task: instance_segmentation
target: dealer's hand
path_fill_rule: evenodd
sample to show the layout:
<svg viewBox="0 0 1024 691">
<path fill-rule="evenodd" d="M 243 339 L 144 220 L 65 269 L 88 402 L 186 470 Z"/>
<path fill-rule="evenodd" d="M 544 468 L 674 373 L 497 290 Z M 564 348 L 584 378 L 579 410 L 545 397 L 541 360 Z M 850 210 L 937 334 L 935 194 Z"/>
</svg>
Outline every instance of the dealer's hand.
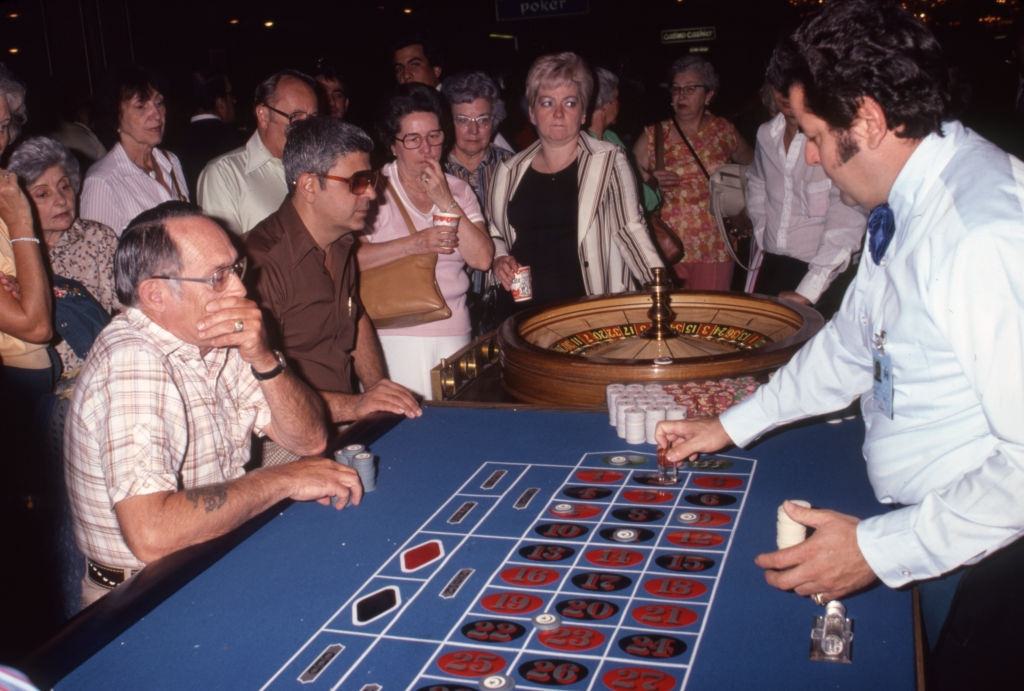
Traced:
<svg viewBox="0 0 1024 691">
<path fill-rule="evenodd" d="M 497 277 L 504 290 L 511 291 L 511 284 L 516 271 L 521 267 L 516 259 L 510 255 L 494 258 L 492 267 L 495 277 Z"/>
<path fill-rule="evenodd" d="M 809 596 L 821 593 L 825 601 L 841 598 L 848 594 L 863 589 L 878 579 L 864 558 L 857 543 L 856 532 L 859 518 L 828 510 L 807 508 L 787 501 L 784 508 L 794 520 L 816 530 L 811 537 L 795 546 L 757 556 L 754 563 L 765 570 L 765 579 L 770 585 L 783 590 L 794 590 L 798 595 Z"/>
<path fill-rule="evenodd" d="M 207 303 L 206 308 L 207 314 L 197 324 L 197 329 L 203 345 L 216 348 L 237 347 L 241 358 L 259 372 L 269 371 L 278 365 L 277 361 L 268 344 L 261 311 L 255 302 L 241 295 L 235 295 L 217 298 Z"/>
<path fill-rule="evenodd" d="M 717 451 L 733 443 L 717 417 L 711 418 L 696 418 L 687 420 L 659 422 L 656 429 L 657 447 L 668 449 L 666 456 L 668 460 L 677 463 L 687 460 L 694 460 L 698 453 L 709 453 Z"/>
</svg>

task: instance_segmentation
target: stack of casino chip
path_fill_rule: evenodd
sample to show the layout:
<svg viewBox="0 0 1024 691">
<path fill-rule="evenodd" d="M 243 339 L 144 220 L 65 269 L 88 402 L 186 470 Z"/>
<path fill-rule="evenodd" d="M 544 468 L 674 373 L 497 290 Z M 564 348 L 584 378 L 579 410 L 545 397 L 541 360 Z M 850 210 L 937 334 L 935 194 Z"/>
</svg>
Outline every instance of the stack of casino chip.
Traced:
<svg viewBox="0 0 1024 691">
<path fill-rule="evenodd" d="M 376 486 L 376 459 L 374 455 L 367 451 L 363 451 L 354 456 L 351 464 L 359 476 L 365 493 L 374 491 Z"/>
<path fill-rule="evenodd" d="M 805 540 L 807 532 L 806 526 L 795 521 L 786 512 L 784 508 L 784 504 L 780 504 L 777 511 L 777 545 L 778 549 L 784 549 L 798 544 Z M 809 501 L 797 499 L 791 499 L 789 502 L 808 508 L 812 507 Z"/>
<path fill-rule="evenodd" d="M 606 393 L 610 424 L 617 424 L 618 420 L 612 413 L 618 406 L 619 399 L 624 397 L 633 399 L 630 403 L 644 405 L 650 404 L 667 407 L 669 403 L 684 407 L 686 417 L 708 417 L 720 414 L 755 391 L 758 385 L 752 377 L 745 377 L 665 383 L 614 383 L 608 385 Z M 671 414 L 666 419 L 674 419 Z"/>
<path fill-rule="evenodd" d="M 645 408 L 638 403 L 638 405 L 625 409 L 625 439 L 628 444 L 640 444 L 645 442 Z"/>
<path fill-rule="evenodd" d="M 648 444 L 656 444 L 656 429 L 658 422 L 666 419 L 666 407 L 658 403 L 653 403 L 645 408 L 645 439 Z"/>
<path fill-rule="evenodd" d="M 617 425 L 616 410 L 615 403 L 617 398 L 625 394 L 625 384 L 611 384 L 606 387 L 606 398 L 607 408 L 609 412 L 609 424 L 613 426 Z"/>
</svg>

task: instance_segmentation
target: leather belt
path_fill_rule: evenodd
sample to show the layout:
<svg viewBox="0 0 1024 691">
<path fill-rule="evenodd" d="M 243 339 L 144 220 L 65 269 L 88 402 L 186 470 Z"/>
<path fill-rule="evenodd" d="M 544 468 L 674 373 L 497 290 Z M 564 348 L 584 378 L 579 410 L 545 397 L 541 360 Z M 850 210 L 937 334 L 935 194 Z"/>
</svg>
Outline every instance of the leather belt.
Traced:
<svg viewBox="0 0 1024 691">
<path fill-rule="evenodd" d="M 135 569 L 125 569 L 107 566 L 87 558 L 86 561 L 86 571 L 88 579 L 97 586 L 107 589 L 113 589 L 139 572 Z"/>
</svg>

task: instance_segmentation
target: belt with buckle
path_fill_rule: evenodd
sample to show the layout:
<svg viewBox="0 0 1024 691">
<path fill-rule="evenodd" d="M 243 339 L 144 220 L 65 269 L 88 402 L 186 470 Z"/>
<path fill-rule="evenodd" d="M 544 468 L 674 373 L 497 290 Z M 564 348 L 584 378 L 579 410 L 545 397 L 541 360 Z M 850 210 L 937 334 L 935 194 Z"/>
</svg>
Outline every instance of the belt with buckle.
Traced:
<svg viewBox="0 0 1024 691">
<path fill-rule="evenodd" d="M 86 571 L 88 579 L 97 586 L 107 589 L 112 589 L 119 585 L 136 574 L 139 570 L 131 569 L 125 569 L 107 566 L 87 558 L 86 563 L 87 568 Z"/>
</svg>

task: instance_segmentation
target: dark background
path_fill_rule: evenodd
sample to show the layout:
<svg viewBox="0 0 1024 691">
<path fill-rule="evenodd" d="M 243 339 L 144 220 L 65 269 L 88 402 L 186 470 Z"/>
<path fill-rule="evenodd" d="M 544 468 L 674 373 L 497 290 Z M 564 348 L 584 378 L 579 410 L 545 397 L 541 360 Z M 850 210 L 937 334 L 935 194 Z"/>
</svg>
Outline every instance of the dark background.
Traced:
<svg viewBox="0 0 1024 691">
<path fill-rule="evenodd" d="M 443 49 L 442 67 L 447 74 L 470 68 L 487 70 L 504 85 L 510 117 L 503 127 L 506 134 L 528 131 L 520 106 L 525 73 L 534 57 L 547 52 L 572 49 L 621 76 L 622 109 L 617 130 L 628 139 L 644 124 L 668 115 L 668 99 L 663 87 L 668 63 L 692 49 L 702 51 L 717 65 L 723 81 L 714 110 L 732 119 L 751 143 L 759 123 L 766 117 L 757 95 L 768 55 L 776 40 L 819 6 L 818 0 L 554 0 L 583 11 L 569 16 L 498 21 L 497 4 L 515 9 L 520 3 L 503 0 L 370 0 L 326 2 L 249 1 L 0 0 L 0 57 L 28 86 L 29 121 L 25 134 L 46 133 L 55 126 L 63 105 L 95 96 L 109 72 L 119 64 L 138 61 L 160 72 L 170 84 L 167 144 L 171 151 L 191 112 L 188 77 L 193 69 L 214 68 L 228 74 L 238 98 L 238 127 L 252 131 L 251 92 L 258 81 L 283 66 L 309 70 L 317 58 L 325 58 L 346 76 L 351 103 L 349 119 L 368 128 L 374 122 L 377 106 L 393 87 L 389 50 L 395 36 L 414 29 L 424 32 Z M 1021 121 L 1013 115 L 1019 77 L 1015 50 L 1020 0 L 905 0 L 905 4 L 937 33 L 969 94 L 963 119 L 1006 148 L 1021 155 Z M 5 507 L 0 518 L 1 610 L 0 662 L 16 663 L 62 624 L 56 596 L 46 586 L 54 577 L 40 533 L 45 521 L 38 510 Z M 714 26 L 715 40 L 694 44 L 661 44 L 662 30 Z"/>
<path fill-rule="evenodd" d="M 819 7 L 819 0 L 544 0 L 583 10 L 578 14 L 506 21 L 496 19 L 498 7 L 516 9 L 520 0 L 354 0 L 330 2 L 239 1 L 201 2 L 186 0 L 170 3 L 123 0 L 10 0 L 0 3 L 0 58 L 29 85 L 30 133 L 51 130 L 63 103 L 93 96 L 112 67 L 134 60 L 159 71 L 170 83 L 167 143 L 171 149 L 190 112 L 188 81 L 191 70 L 212 67 L 229 75 L 238 99 L 239 127 L 252 130 L 251 94 L 256 82 L 282 66 L 310 70 L 316 58 L 324 58 L 346 76 L 351 100 L 350 121 L 372 126 L 379 105 L 393 85 L 389 51 L 396 36 L 412 30 L 422 31 L 442 49 L 444 74 L 480 68 L 494 75 L 505 88 L 510 117 L 506 132 L 523 125 L 519 106 L 526 69 L 537 55 L 558 50 L 573 50 L 621 75 L 623 103 L 618 130 L 628 137 L 645 123 L 668 114 L 665 73 L 671 60 L 693 49 L 702 51 L 717 65 L 723 80 L 714 110 L 733 119 L 750 141 L 764 115 L 756 94 L 774 41 Z M 967 120 L 987 126 L 992 113 L 1011 110 L 1016 95 L 1017 72 L 1012 35 L 1021 0 L 906 0 L 903 4 L 920 16 L 939 36 L 973 94 Z M 661 30 L 714 26 L 716 39 L 702 43 L 662 45 Z"/>
</svg>

